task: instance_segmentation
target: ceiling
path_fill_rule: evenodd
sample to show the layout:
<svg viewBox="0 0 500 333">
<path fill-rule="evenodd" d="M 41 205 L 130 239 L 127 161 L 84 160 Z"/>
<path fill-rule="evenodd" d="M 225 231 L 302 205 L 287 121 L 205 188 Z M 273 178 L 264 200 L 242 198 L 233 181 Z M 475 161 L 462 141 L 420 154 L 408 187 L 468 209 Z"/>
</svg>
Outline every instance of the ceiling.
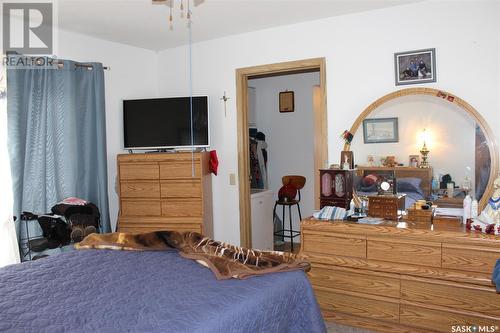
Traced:
<svg viewBox="0 0 500 333">
<path fill-rule="evenodd" d="M 151 0 L 58 0 L 59 27 L 64 30 L 73 31 L 107 40 L 153 50 L 160 50 L 186 44 L 188 39 L 186 24 L 179 16 L 179 0 L 174 0 L 177 5 L 174 11 L 174 30 L 170 32 L 168 23 L 169 9 L 166 5 L 152 5 Z M 205 0 L 202 4 L 193 8 L 193 43 L 220 37 L 283 25 L 358 12 L 366 11 L 415 2 L 422 0 Z"/>
</svg>

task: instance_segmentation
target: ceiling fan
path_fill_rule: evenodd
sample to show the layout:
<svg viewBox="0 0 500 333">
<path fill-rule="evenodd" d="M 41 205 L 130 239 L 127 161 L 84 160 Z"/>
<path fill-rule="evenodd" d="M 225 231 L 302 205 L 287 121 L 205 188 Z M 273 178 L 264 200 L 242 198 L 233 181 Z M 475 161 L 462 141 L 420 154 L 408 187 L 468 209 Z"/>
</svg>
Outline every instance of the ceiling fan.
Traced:
<svg viewBox="0 0 500 333">
<path fill-rule="evenodd" d="M 166 5 L 170 7 L 173 7 L 174 3 L 177 2 L 189 2 L 189 0 L 183 0 L 185 1 L 179 0 L 152 0 L 153 4 L 162 4 Z M 206 1 L 204 0 L 193 0 L 194 6 L 196 7 Z"/>
<path fill-rule="evenodd" d="M 170 11 L 169 20 L 170 30 L 173 30 L 173 12 L 174 6 L 179 5 L 180 11 L 180 17 L 182 18 L 186 17 L 189 26 L 191 22 L 192 10 L 191 12 L 190 5 L 191 1 L 192 1 L 195 7 L 200 5 L 206 0 L 151 0 L 154 5 L 165 5 L 169 7 Z M 186 5 L 187 8 L 185 8 L 185 3 Z"/>
</svg>

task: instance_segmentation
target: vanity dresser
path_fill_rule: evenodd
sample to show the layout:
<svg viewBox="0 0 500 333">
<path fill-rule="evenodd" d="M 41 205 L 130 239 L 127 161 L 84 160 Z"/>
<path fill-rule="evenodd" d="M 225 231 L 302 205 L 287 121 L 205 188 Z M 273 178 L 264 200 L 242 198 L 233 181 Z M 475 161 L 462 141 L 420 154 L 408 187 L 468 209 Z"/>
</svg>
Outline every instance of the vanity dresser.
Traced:
<svg viewBox="0 0 500 333">
<path fill-rule="evenodd" d="M 301 223 L 302 253 L 311 261 L 312 267 L 309 276 L 324 316 L 337 322 L 384 332 L 500 332 L 500 298 L 491 282 L 491 276 L 495 262 L 500 258 L 500 237 L 466 231 L 457 218 L 434 217 L 433 223 L 385 221 L 377 225 L 343 221 L 322 221 L 307 219 Z M 493 192 L 493 183 L 499 172 L 499 159 L 495 136 L 482 115 L 464 100 L 445 91 L 421 87 L 397 90 L 379 98 L 362 111 L 349 130 L 354 136 L 352 141 L 344 145 L 344 151 L 352 150 L 357 157 L 357 176 L 366 176 L 382 168 L 378 166 L 363 166 L 364 162 L 377 165 L 377 157 L 396 156 L 399 163 L 408 164 L 412 154 L 417 154 L 421 148 L 429 146 L 429 164 L 417 168 L 408 166 L 392 168 L 397 180 L 405 177 L 405 189 L 400 191 L 427 198 L 431 193 L 431 178 L 450 173 L 459 184 L 467 177 L 482 211 Z M 381 129 L 374 125 L 374 118 L 392 121 L 392 125 Z M 443 202 L 437 202 L 438 207 L 445 206 Z M 473 161 L 474 171 L 469 167 Z M 391 169 L 383 166 L 383 171 Z M 360 192 L 369 192 L 360 188 Z"/>
<path fill-rule="evenodd" d="M 466 232 L 462 226 L 441 231 L 432 231 L 430 225 L 423 227 L 419 224 L 386 221 L 379 225 L 369 225 L 343 221 L 320 221 L 306 218 L 301 225 L 302 254 L 312 262 L 312 269 L 308 274 L 325 319 L 333 320 L 340 323 L 385 332 L 452 332 L 453 325 L 475 325 L 500 326 L 500 298 L 491 282 L 491 274 L 496 260 L 500 258 L 500 237 Z"/>
</svg>

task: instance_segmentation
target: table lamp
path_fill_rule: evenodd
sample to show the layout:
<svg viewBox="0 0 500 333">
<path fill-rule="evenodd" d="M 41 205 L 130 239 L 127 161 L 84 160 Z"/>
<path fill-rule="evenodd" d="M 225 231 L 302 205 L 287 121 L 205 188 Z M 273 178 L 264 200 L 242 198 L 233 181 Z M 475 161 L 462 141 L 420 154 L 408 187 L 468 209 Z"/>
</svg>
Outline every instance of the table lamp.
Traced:
<svg viewBox="0 0 500 333">
<path fill-rule="evenodd" d="M 422 168 L 430 168 L 430 166 L 428 160 L 428 155 L 430 151 L 427 147 L 427 142 L 429 141 L 430 137 L 429 132 L 425 129 L 424 129 L 421 134 L 421 138 L 423 142 L 423 145 L 420 151 L 422 158 L 422 162 L 421 162 L 419 167 Z"/>
</svg>

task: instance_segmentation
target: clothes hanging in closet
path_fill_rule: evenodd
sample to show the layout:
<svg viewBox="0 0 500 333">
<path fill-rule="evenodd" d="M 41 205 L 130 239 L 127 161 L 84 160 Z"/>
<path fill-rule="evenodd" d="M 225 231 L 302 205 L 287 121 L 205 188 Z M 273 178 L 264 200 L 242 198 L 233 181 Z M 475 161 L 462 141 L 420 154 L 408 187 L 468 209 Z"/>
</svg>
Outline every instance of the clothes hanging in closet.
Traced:
<svg viewBox="0 0 500 333">
<path fill-rule="evenodd" d="M 268 188 L 267 165 L 267 144 L 265 141 L 265 136 L 262 132 L 258 132 L 255 136 L 250 138 L 250 164 L 251 184 L 251 188 L 266 189 Z"/>
</svg>

